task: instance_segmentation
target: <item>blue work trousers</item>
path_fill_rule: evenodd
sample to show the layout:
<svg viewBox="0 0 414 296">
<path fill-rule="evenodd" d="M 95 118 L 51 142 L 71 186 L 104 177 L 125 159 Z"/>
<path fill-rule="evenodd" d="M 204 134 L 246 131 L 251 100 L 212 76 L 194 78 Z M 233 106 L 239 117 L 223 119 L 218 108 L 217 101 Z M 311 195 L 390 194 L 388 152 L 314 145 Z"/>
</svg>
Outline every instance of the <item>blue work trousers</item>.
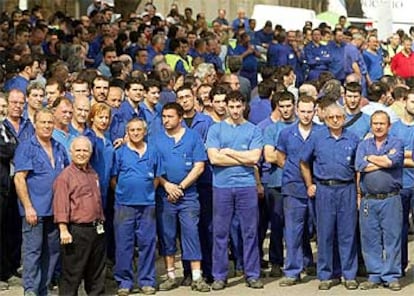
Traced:
<svg viewBox="0 0 414 296">
<path fill-rule="evenodd" d="M 193 198 L 182 199 L 175 203 L 171 203 L 164 198 L 158 198 L 156 206 L 156 212 L 160 253 L 161 256 L 172 256 L 176 254 L 177 250 L 176 244 L 177 234 L 177 223 L 179 223 L 181 234 L 182 260 L 197 261 L 202 259 L 201 249 L 198 228 L 200 212 L 200 207 L 197 194 L 194 194 Z"/>
<path fill-rule="evenodd" d="M 132 289 L 134 282 L 134 273 L 133 269 L 134 255 L 136 245 L 138 249 L 137 283 L 141 287 L 148 286 L 155 287 L 156 283 L 155 261 L 156 241 L 156 228 L 155 205 L 115 205 L 114 222 L 115 241 L 116 243 L 115 253 L 116 259 L 114 277 L 120 288 Z"/>
<path fill-rule="evenodd" d="M 408 234 L 410 225 L 409 224 L 409 216 L 411 201 L 413 194 L 413 188 L 405 188 L 400 191 L 402 206 L 403 213 L 402 211 L 402 222 L 401 245 L 401 259 L 402 271 L 404 274 L 404 272 L 408 265 Z"/>
<path fill-rule="evenodd" d="M 40 296 L 47 295 L 48 293 L 47 288 L 52 278 L 55 268 L 60 256 L 60 252 L 59 231 L 53 221 L 53 217 L 38 217 L 38 223 L 33 226 L 28 224 L 24 216 L 22 219 L 22 230 L 23 274 L 23 285 L 25 293 L 28 292 L 33 292 Z"/>
<path fill-rule="evenodd" d="M 354 280 L 356 276 L 358 266 L 356 242 L 357 206 L 356 188 L 355 184 L 327 186 L 318 183 L 316 193 L 317 235 L 318 246 L 317 267 L 317 273 L 318 277 L 321 281 L 336 278 L 340 275 L 336 268 L 340 263 L 342 274 L 345 280 Z"/>
<path fill-rule="evenodd" d="M 308 230 L 309 217 L 313 212 L 312 208 L 314 200 L 307 198 L 301 198 L 286 195 L 284 198 L 285 235 L 286 251 L 286 256 L 284 269 L 284 273 L 286 277 L 299 279 L 301 273 L 305 267 L 308 267 L 314 264 L 312 251 L 310 243 L 310 233 Z"/>
<path fill-rule="evenodd" d="M 284 221 L 283 196 L 281 193 L 281 187 L 275 188 L 268 188 L 268 193 L 266 197 L 266 205 L 270 222 L 271 234 L 270 233 L 269 256 L 269 260 L 272 265 L 276 265 L 283 266 L 283 239 Z"/>
<path fill-rule="evenodd" d="M 257 189 L 254 185 L 253 187 L 227 188 L 221 188 L 213 187 L 213 276 L 215 280 L 226 280 L 228 273 L 228 255 L 227 253 L 228 239 L 234 211 L 239 219 L 243 243 L 243 251 L 244 271 L 247 279 L 258 279 L 260 276 L 260 258 L 259 254 L 257 229 L 258 225 L 258 204 Z"/>
<path fill-rule="evenodd" d="M 384 282 L 389 283 L 396 281 L 401 277 L 401 242 L 402 220 L 402 205 L 400 196 L 396 195 L 385 199 L 371 199 L 363 198 L 361 202 L 359 214 L 360 220 L 361 242 L 363 255 L 368 275 L 369 281 L 376 283 Z"/>
</svg>

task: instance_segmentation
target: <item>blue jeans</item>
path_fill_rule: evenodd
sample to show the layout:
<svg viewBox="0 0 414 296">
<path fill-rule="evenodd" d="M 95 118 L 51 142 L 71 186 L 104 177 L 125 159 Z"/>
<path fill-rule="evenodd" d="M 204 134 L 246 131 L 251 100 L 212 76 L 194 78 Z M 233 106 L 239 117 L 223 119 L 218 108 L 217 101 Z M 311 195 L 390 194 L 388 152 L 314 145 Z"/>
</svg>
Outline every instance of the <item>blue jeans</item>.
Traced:
<svg viewBox="0 0 414 296">
<path fill-rule="evenodd" d="M 60 251 L 59 232 L 53 221 L 53 217 L 38 217 L 38 223 L 34 226 L 29 225 L 23 216 L 22 221 L 23 244 L 22 242 L 23 262 L 23 286 L 25 292 L 33 292 L 40 296 L 47 295 L 47 287 L 51 280 L 57 263 L 60 256 Z"/>
<path fill-rule="evenodd" d="M 228 273 L 228 255 L 227 250 L 229 233 L 234 212 L 239 219 L 241 232 L 243 241 L 243 251 L 244 271 L 247 279 L 258 279 L 260 276 L 260 260 L 258 242 L 258 199 L 256 186 L 252 187 L 230 188 L 221 188 L 213 187 L 213 276 L 215 280 L 226 280 Z"/>
<path fill-rule="evenodd" d="M 115 251 L 116 260 L 114 276 L 119 285 L 119 288 L 133 289 L 134 278 L 133 265 L 132 267 L 135 246 L 138 246 L 138 258 L 139 256 L 137 271 L 138 283 L 140 287 L 147 286 L 155 287 L 156 282 L 155 263 L 156 235 L 155 205 L 130 206 L 124 205 L 115 205 L 114 220 L 114 226 L 116 246 Z"/>
<path fill-rule="evenodd" d="M 379 199 L 369 199 L 363 198 L 361 202 L 359 212 L 362 250 L 370 282 L 379 283 L 383 282 L 390 283 L 397 280 L 401 277 L 401 242 L 402 220 L 402 210 L 401 197 L 398 195 L 381 200 Z"/>
</svg>

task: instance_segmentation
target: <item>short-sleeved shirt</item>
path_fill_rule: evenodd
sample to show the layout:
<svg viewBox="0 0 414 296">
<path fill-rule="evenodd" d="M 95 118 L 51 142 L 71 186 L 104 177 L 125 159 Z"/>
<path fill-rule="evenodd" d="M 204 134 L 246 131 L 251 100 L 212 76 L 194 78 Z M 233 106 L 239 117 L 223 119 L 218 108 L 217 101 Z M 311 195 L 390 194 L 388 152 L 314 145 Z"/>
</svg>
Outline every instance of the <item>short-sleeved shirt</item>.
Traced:
<svg viewBox="0 0 414 296">
<path fill-rule="evenodd" d="M 19 125 L 19 129 L 17 133 L 13 126 L 7 118 L 3 121 L 4 125 L 8 127 L 9 129 L 18 140 L 20 142 L 22 142 L 29 139 L 34 135 L 35 131 L 34 127 L 29 118 L 23 117 L 21 117 Z"/>
<path fill-rule="evenodd" d="M 148 145 L 144 154 L 140 155 L 125 144 L 115 151 L 115 156 L 114 165 L 112 169 L 111 175 L 117 177 L 117 185 L 115 189 L 115 203 L 119 205 L 155 205 L 155 196 L 154 179 L 162 175 L 161 159 L 160 157 L 153 147 Z"/>
<path fill-rule="evenodd" d="M 370 138 L 363 141 L 359 144 L 357 152 L 355 166 L 357 171 L 361 172 L 361 188 L 364 193 L 376 194 L 383 193 L 389 193 L 399 191 L 402 186 L 402 179 L 404 155 L 404 150 L 403 143 L 400 139 L 389 136 L 387 138 L 379 149 L 377 149 L 375 138 Z M 369 163 L 364 157 L 369 155 L 387 155 L 392 163 L 391 167 L 369 172 L 363 172 Z"/>
<path fill-rule="evenodd" d="M 280 135 L 282 130 L 290 126 L 294 122 L 287 122 L 277 121 L 277 122 L 268 126 L 264 131 L 264 145 L 274 146 L 272 147 L 278 148 L 278 144 Z M 282 169 L 278 167 L 273 163 L 271 166 L 270 174 L 268 182 L 268 187 L 272 188 L 277 187 L 281 187 L 282 183 Z"/>
<path fill-rule="evenodd" d="M 304 146 L 301 152 L 301 161 L 308 163 L 313 163 L 313 174 L 316 180 L 328 180 L 332 179 L 344 181 L 353 181 L 355 176 L 354 164 L 356 151 L 359 140 L 357 136 L 351 132 L 345 129 L 342 132 L 341 136 L 337 139 L 331 135 L 330 130 L 326 127 L 310 136 L 308 145 Z"/>
<path fill-rule="evenodd" d="M 100 193 L 98 176 L 91 166 L 88 166 L 85 170 L 81 170 L 72 163 L 66 168 L 62 172 L 56 179 L 53 186 L 54 194 L 53 202 L 54 216 L 55 223 L 90 223 L 96 221 L 104 221 L 104 215 Z"/>
<path fill-rule="evenodd" d="M 207 140 L 206 145 L 207 149 L 212 148 L 220 149 L 229 148 L 239 151 L 245 151 L 263 148 L 263 139 L 261 131 L 257 126 L 247 121 L 241 124 L 235 125 L 230 124 L 225 121 L 222 121 L 211 126 L 207 136 Z M 255 186 L 256 184 L 253 167 L 241 165 L 233 166 L 221 166 L 213 165 L 213 186 L 220 188 L 245 187 Z"/>
<path fill-rule="evenodd" d="M 400 139 L 403 143 L 405 151 L 414 151 L 414 125 L 407 125 L 400 120 L 392 124 L 389 135 Z M 403 170 L 403 188 L 410 188 L 414 187 L 414 168 L 404 167 Z"/>
<path fill-rule="evenodd" d="M 282 193 L 290 196 L 294 196 L 300 198 L 308 198 L 306 188 L 300 169 L 300 158 L 302 149 L 309 144 L 310 139 L 314 133 L 324 128 L 326 128 L 315 124 L 313 125 L 309 135 L 305 140 L 300 133 L 298 123 L 296 123 L 280 131 L 276 147 L 279 151 L 283 152 L 286 156 L 285 164 L 282 173 Z"/>
<path fill-rule="evenodd" d="M 111 171 L 113 165 L 114 153 L 114 149 L 112 144 L 110 140 L 106 138 L 99 138 L 91 128 L 85 134 L 91 142 L 93 147 L 93 151 L 90 162 L 93 168 L 99 176 L 99 180 L 102 200 L 103 200 L 103 207 L 106 208 L 106 204 L 109 186 Z"/>
<path fill-rule="evenodd" d="M 133 106 L 129 102 L 126 98 L 121 104 L 118 110 L 113 113 L 110 129 L 110 140 L 114 141 L 119 138 L 123 138 L 125 134 L 126 125 L 130 119 L 134 118 L 140 118 L 145 119 L 145 116 L 140 107 L 138 110 L 134 110 Z"/>
<path fill-rule="evenodd" d="M 365 136 L 369 133 L 370 129 L 370 116 L 364 113 L 362 113 L 360 117 L 354 122 L 350 125 L 346 127 L 349 131 L 353 132 L 360 140 L 363 140 Z M 346 114 L 346 120 L 345 124 L 351 121 L 355 115 L 351 114 Z"/>
<path fill-rule="evenodd" d="M 202 140 L 198 133 L 190 129 L 186 128 L 184 134 L 180 140 L 176 143 L 174 138 L 167 135 L 166 132 L 163 132 L 153 139 L 155 144 L 155 148 L 161 159 L 161 165 L 164 172 L 163 177 L 171 183 L 178 184 L 184 179 L 193 168 L 195 163 L 199 162 L 203 162 L 207 160 L 207 157 L 204 145 Z M 196 183 L 193 183 L 190 187 L 186 188 L 184 199 L 194 196 L 192 193 L 196 193 Z M 161 195 L 165 195 L 163 188 L 160 188 Z"/>
<path fill-rule="evenodd" d="M 53 131 L 52 135 L 53 139 L 54 139 L 60 143 L 65 147 L 65 148 L 70 161 L 70 146 L 75 137 L 71 134 L 55 128 Z"/>
<path fill-rule="evenodd" d="M 56 178 L 69 163 L 69 160 L 66 152 L 64 146 L 52 138 L 51 140 L 53 155 L 55 163 L 53 167 L 46 152 L 41 145 L 35 135 L 29 139 L 19 144 L 16 150 L 14 160 L 15 172 L 28 171 L 28 174 L 26 180 L 29 196 L 33 206 L 39 217 L 53 215 L 52 203 L 53 191 L 52 193 L 53 183 Z M 23 217 L 25 214 L 23 206 L 19 200 L 19 212 Z"/>
</svg>

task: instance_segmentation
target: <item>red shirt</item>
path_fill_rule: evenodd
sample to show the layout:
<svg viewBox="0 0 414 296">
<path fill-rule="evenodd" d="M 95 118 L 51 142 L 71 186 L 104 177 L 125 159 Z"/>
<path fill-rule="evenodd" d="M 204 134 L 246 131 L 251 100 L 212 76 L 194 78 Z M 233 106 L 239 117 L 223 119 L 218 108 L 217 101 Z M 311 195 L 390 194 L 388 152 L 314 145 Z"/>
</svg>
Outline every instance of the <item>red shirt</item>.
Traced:
<svg viewBox="0 0 414 296">
<path fill-rule="evenodd" d="M 85 170 L 81 170 L 72 163 L 68 167 L 64 169 L 60 175 L 55 180 L 53 188 L 54 194 L 53 201 L 54 219 L 55 223 L 90 223 L 98 220 L 103 221 L 104 219 L 101 196 L 99 186 L 99 181 L 98 176 L 94 170 L 90 166 Z"/>
<path fill-rule="evenodd" d="M 405 79 L 410 77 L 414 77 L 414 54 L 412 51 L 409 56 L 404 55 L 403 52 L 400 52 L 394 56 L 391 61 L 391 69 L 394 74 L 401 77 Z"/>
</svg>

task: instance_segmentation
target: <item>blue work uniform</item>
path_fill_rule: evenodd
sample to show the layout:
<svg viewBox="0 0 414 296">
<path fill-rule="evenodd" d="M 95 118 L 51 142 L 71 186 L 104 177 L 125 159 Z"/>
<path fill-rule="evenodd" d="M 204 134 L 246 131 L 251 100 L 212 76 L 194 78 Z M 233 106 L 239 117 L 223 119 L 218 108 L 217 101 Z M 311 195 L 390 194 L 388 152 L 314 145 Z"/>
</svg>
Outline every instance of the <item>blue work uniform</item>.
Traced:
<svg viewBox="0 0 414 296">
<path fill-rule="evenodd" d="M 414 168 L 405 167 L 403 170 L 403 177 L 402 188 L 400 192 L 401 199 L 403 212 L 402 219 L 401 250 L 401 257 L 402 273 L 404 274 L 406 268 L 408 264 L 408 242 L 409 220 L 409 214 L 412 202 L 414 198 Z M 407 124 L 400 120 L 392 124 L 390 132 L 390 136 L 396 137 L 402 141 L 404 146 L 404 151 L 409 152 L 413 150 L 414 136 L 414 126 L 411 124 Z"/>
<path fill-rule="evenodd" d="M 380 80 L 384 73 L 383 66 L 383 57 L 381 52 L 373 53 L 369 51 L 365 50 L 362 53 L 364 61 L 366 65 L 367 71 L 372 82 L 376 82 Z"/>
<path fill-rule="evenodd" d="M 370 138 L 361 142 L 358 147 L 355 164 L 357 171 L 361 172 L 361 189 L 363 194 L 363 198 L 360 204 L 359 217 L 361 236 L 361 240 L 363 255 L 367 270 L 369 281 L 375 283 L 390 283 L 398 280 L 401 276 L 401 242 L 402 220 L 402 207 L 400 193 L 402 183 L 404 152 L 404 145 L 402 141 L 388 135 L 381 146 L 377 148 L 375 138 Z M 364 172 L 369 163 L 365 157 L 369 155 L 377 155 L 381 156 L 386 155 L 391 161 L 391 167 L 387 168 L 383 168 L 370 172 Z"/>
<path fill-rule="evenodd" d="M 254 124 L 256 125 L 263 120 L 268 117 L 272 113 L 272 109 L 270 99 L 271 98 L 261 97 L 257 100 L 252 100 L 250 103 L 250 110 L 248 120 Z"/>
<path fill-rule="evenodd" d="M 69 163 L 69 160 L 64 147 L 59 143 L 51 138 L 52 151 L 54 159 L 53 166 L 48 156 L 34 134 L 31 138 L 19 144 L 15 152 L 14 163 L 16 172 L 28 171 L 26 182 L 29 195 L 32 204 L 37 214 L 38 220 L 37 224 L 33 226 L 28 224 L 25 217 L 25 211 L 21 202 L 19 200 L 19 210 L 22 217 L 22 226 L 23 240 L 22 244 L 23 264 L 23 284 L 25 293 L 30 292 L 43 296 L 48 294 L 47 287 L 51 280 L 56 266 L 59 260 L 59 232 L 53 221 L 53 210 L 52 206 L 53 194 L 53 183 L 56 178 Z"/>
<path fill-rule="evenodd" d="M 305 61 L 309 68 L 309 72 L 308 75 L 307 80 L 311 80 L 318 79 L 321 72 L 329 70 L 329 66 L 332 61 L 332 58 L 330 54 L 329 49 L 327 46 L 320 44 L 316 44 L 313 42 L 311 42 L 304 47 Z"/>
<path fill-rule="evenodd" d="M 67 133 L 61 130 L 55 128 L 53 131 L 52 135 L 53 139 L 54 139 L 60 143 L 64 146 L 66 151 L 70 161 L 71 158 L 70 155 L 70 146 L 75 137 L 71 133 Z"/>
<path fill-rule="evenodd" d="M 268 174 L 267 186 L 268 196 L 265 196 L 266 200 L 268 215 L 270 219 L 271 234 L 270 237 L 270 243 L 272 247 L 269 248 L 269 261 L 274 265 L 283 266 L 283 233 L 284 223 L 283 202 L 283 198 L 281 192 L 281 182 L 282 170 L 274 164 L 271 164 Z M 294 123 L 292 122 L 286 122 L 278 121 L 267 126 L 264 130 L 264 145 L 276 147 L 281 131 Z"/>
<path fill-rule="evenodd" d="M 106 138 L 102 138 L 98 137 L 92 129 L 88 129 L 85 134 L 86 137 L 88 137 L 92 144 L 93 148 L 93 152 L 90 161 L 91 165 L 98 175 L 99 179 L 99 185 L 101 193 L 103 209 L 106 210 L 107 206 L 108 191 L 109 187 L 111 171 L 113 165 L 114 155 L 114 149 L 111 141 Z"/>
<path fill-rule="evenodd" d="M 363 140 L 365 136 L 369 133 L 370 129 L 370 116 L 360 111 L 362 113 L 361 115 L 357 115 L 351 114 L 346 113 L 346 120 L 344 126 L 347 129 L 353 133 L 361 140 Z M 352 121 L 355 116 L 358 116 L 359 118 L 353 121 Z"/>
<path fill-rule="evenodd" d="M 20 142 L 22 142 L 29 139 L 34 135 L 35 131 L 34 127 L 29 118 L 25 117 L 21 117 L 19 124 L 19 129 L 20 130 L 16 131 L 13 126 L 7 118 L 3 121 L 4 125 L 9 128 L 9 129 L 18 140 Z"/>
<path fill-rule="evenodd" d="M 200 209 L 198 198 L 196 183 L 194 183 L 184 190 L 184 195 L 177 202 L 173 203 L 167 200 L 167 194 L 164 188 L 159 188 L 157 196 L 157 221 L 160 245 L 160 254 L 163 256 L 169 256 L 174 255 L 177 251 L 176 245 L 177 227 L 178 218 L 180 222 L 182 250 L 182 260 L 195 261 L 202 259 L 198 228 Z M 157 152 L 160 154 L 162 166 L 164 170 L 163 178 L 172 183 L 179 184 L 188 174 L 193 168 L 195 163 L 200 162 L 204 162 L 207 158 L 203 143 L 199 135 L 193 130 L 186 128 L 184 134 L 181 139 L 177 142 L 165 132 L 160 133 L 154 140 Z"/>
<path fill-rule="evenodd" d="M 206 161 L 204 170 L 197 182 L 197 190 L 199 197 L 200 209 L 199 232 L 202 256 L 202 265 L 203 277 L 212 279 L 212 252 L 213 240 L 212 233 L 213 229 L 212 222 L 212 168 L 210 163 Z M 191 124 L 190 128 L 198 133 L 204 144 L 206 140 L 208 131 L 213 122 L 212 118 L 204 113 L 196 112 Z M 190 265 L 188 261 L 183 261 L 184 275 L 190 275 L 191 271 Z M 182 126 L 188 127 L 183 119 Z"/>
<path fill-rule="evenodd" d="M 322 281 L 343 277 L 347 280 L 355 280 L 358 266 L 357 257 L 356 232 L 357 218 L 357 204 L 354 163 L 357 146 L 359 142 L 358 137 L 344 128 L 339 138 L 332 136 L 328 128 L 323 128 L 309 138 L 309 143 L 301 150 L 301 161 L 313 166 L 313 177 L 316 182 L 316 195 L 315 200 L 317 228 L 318 249 L 317 272 L 318 278 Z M 340 261 L 340 271 L 334 262 Z M 337 242 L 339 259 L 335 250 Z"/>
<path fill-rule="evenodd" d="M 226 280 L 228 272 L 228 261 L 227 248 L 231 222 L 234 214 L 239 217 L 242 237 L 243 239 L 243 252 L 244 272 L 247 279 L 258 279 L 260 275 L 260 261 L 257 230 L 258 226 L 258 205 L 257 190 L 253 167 L 243 165 L 231 166 L 221 166 L 213 165 L 213 273 L 214 280 Z M 206 145 L 207 149 L 213 148 L 217 149 L 230 148 L 239 151 L 245 151 L 257 149 L 262 149 L 263 143 L 261 132 L 259 128 L 249 122 L 245 122 L 237 125 L 231 125 L 225 121 L 212 125 L 208 133 Z"/>
<path fill-rule="evenodd" d="M 117 177 L 117 184 L 115 190 L 115 205 L 114 222 L 115 240 L 116 244 L 114 277 L 118 284 L 120 289 L 124 288 L 132 290 L 134 282 L 134 273 L 131 262 L 133 262 L 135 246 L 138 246 L 138 256 L 140 259 L 138 263 L 137 274 L 137 281 L 140 287 L 149 286 L 156 288 L 155 252 L 156 248 L 155 189 L 154 186 L 154 179 L 162 175 L 161 160 L 153 147 L 147 146 L 146 151 L 141 155 L 135 151 L 125 144 L 116 150 L 114 164 L 111 174 L 113 177 Z"/>
<path fill-rule="evenodd" d="M 112 119 L 110 127 L 110 137 L 111 141 L 115 141 L 116 139 L 123 138 L 125 134 L 126 130 L 126 124 L 133 118 L 140 118 L 145 119 L 145 116 L 141 108 L 135 109 L 126 98 L 121 104 L 119 108 L 112 116 Z"/>
<path fill-rule="evenodd" d="M 289 45 L 285 44 L 275 43 L 271 43 L 267 51 L 267 64 L 270 66 L 280 67 L 288 64 L 288 60 L 290 52 L 291 52 L 290 47 Z"/>
<path fill-rule="evenodd" d="M 354 73 L 352 66 L 354 63 L 357 63 L 360 69 L 361 75 L 361 84 L 362 90 L 361 92 L 362 96 L 367 96 L 367 87 L 366 80 L 367 68 L 363 57 L 362 54 L 358 48 L 354 45 L 350 43 L 349 43 L 347 44 L 346 44 L 344 49 L 345 61 L 345 65 L 344 63 L 345 69 L 345 74 L 346 76 L 352 73 Z"/>
<path fill-rule="evenodd" d="M 313 125 L 309 135 L 305 140 L 299 132 L 299 124 L 295 123 L 281 131 L 276 144 L 276 149 L 284 153 L 286 157 L 282 173 L 282 178 L 281 182 L 282 186 L 285 234 L 286 252 L 286 257 L 284 267 L 284 273 L 286 277 L 300 279 L 300 274 L 304 268 L 314 265 L 314 261 L 310 244 L 310 238 L 313 234 L 310 229 L 315 220 L 314 205 L 314 200 L 308 198 L 306 188 L 299 167 L 301 151 L 305 146 L 309 145 L 309 140 L 312 135 L 323 127 Z"/>
<path fill-rule="evenodd" d="M 344 66 L 345 61 L 344 52 L 345 44 L 346 43 L 342 42 L 338 45 L 334 40 L 328 42 L 327 46 L 332 58 L 332 62 L 329 65 L 329 70 L 335 77 L 335 78 L 343 83 L 345 79 L 345 75 Z"/>
<path fill-rule="evenodd" d="M 27 93 L 27 88 L 29 84 L 30 81 L 28 80 L 24 77 L 18 74 L 12 78 L 6 81 L 3 88 L 4 88 L 4 91 L 9 92 L 13 89 L 17 89 L 24 93 L 25 97 Z"/>
<path fill-rule="evenodd" d="M 243 59 L 242 67 L 239 73 L 239 75 L 240 75 L 246 78 L 250 81 L 252 89 L 256 87 L 258 83 L 257 77 L 258 69 L 258 62 L 256 57 L 254 53 L 251 53 L 246 56 Z M 233 55 L 240 55 L 247 51 L 248 47 L 238 44 L 234 50 Z"/>
</svg>

